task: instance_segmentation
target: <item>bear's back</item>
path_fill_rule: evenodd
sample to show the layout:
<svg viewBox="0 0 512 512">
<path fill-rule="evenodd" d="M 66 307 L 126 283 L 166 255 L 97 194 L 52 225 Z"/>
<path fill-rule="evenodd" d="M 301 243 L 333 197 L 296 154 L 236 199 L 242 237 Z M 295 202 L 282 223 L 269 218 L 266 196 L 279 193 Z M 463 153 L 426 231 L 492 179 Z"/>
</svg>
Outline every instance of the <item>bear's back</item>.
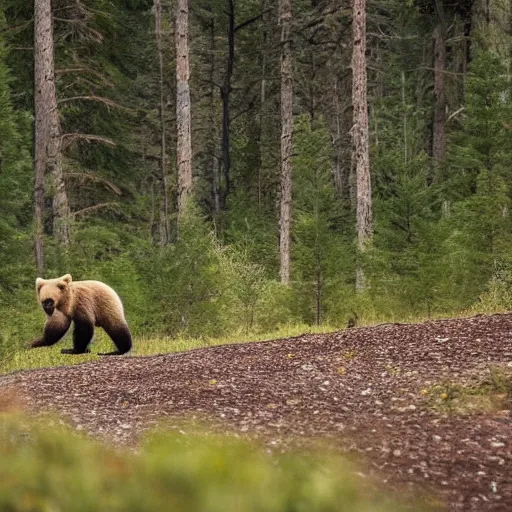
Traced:
<svg viewBox="0 0 512 512">
<path fill-rule="evenodd" d="M 117 293 L 109 286 L 103 282 L 92 280 L 85 281 L 73 281 L 72 284 L 74 300 L 74 306 L 75 312 L 79 315 L 83 314 L 88 317 L 94 320 L 95 325 L 106 328 L 111 325 L 125 322 L 123 303 Z"/>
</svg>

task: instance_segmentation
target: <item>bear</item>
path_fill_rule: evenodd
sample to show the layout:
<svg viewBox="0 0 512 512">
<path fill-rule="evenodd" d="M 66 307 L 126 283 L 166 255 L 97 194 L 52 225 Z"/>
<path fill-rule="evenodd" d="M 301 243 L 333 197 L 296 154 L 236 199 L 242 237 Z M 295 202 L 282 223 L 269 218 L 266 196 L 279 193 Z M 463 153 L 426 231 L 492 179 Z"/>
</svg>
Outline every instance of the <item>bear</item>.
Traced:
<svg viewBox="0 0 512 512">
<path fill-rule="evenodd" d="M 117 350 L 99 355 L 123 355 L 132 349 L 132 337 L 124 315 L 124 309 L 121 300 L 115 291 L 103 282 L 91 280 L 81 281 L 73 281 L 70 273 L 61 277 L 47 280 L 40 278 L 36 278 L 36 291 L 38 300 L 46 315 L 46 323 L 44 329 L 43 336 L 29 344 L 30 348 L 55 345 L 66 333 L 72 322 L 74 323 L 73 342 L 73 349 L 61 349 L 62 354 L 81 354 L 90 352 L 88 347 L 92 339 L 95 326 L 103 328 L 117 347 Z"/>
</svg>

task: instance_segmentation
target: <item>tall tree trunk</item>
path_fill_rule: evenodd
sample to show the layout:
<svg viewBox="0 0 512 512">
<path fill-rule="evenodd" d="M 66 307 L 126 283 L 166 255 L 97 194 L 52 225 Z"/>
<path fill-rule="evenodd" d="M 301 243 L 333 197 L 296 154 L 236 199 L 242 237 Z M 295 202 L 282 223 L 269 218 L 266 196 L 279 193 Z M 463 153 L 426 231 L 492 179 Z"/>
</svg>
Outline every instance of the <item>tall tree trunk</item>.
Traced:
<svg viewBox="0 0 512 512">
<path fill-rule="evenodd" d="M 53 221 L 53 234 L 59 244 L 65 247 L 69 246 L 71 237 L 70 228 L 70 211 L 63 174 L 62 155 L 62 141 L 60 123 L 58 117 L 58 113 L 55 109 L 55 115 L 50 115 L 50 134 L 48 142 L 47 151 L 48 158 L 47 163 L 47 171 L 51 177 L 53 193 L 52 203 Z"/>
<path fill-rule="evenodd" d="M 433 179 L 435 180 L 440 178 L 438 174 L 445 160 L 446 150 L 446 137 L 445 133 L 446 121 L 446 97 L 445 93 L 446 47 L 446 29 L 443 0 L 436 0 L 436 7 L 438 22 L 433 34 L 434 46 L 434 93 L 435 101 L 433 118 L 432 139 Z"/>
<path fill-rule="evenodd" d="M 45 79 L 43 61 L 48 58 L 45 54 L 42 38 L 44 30 L 44 26 L 41 18 L 45 16 L 41 11 L 44 3 L 35 1 L 34 10 L 35 35 L 34 36 L 34 69 L 35 89 L 34 93 L 35 111 L 34 156 L 34 162 L 35 178 L 34 182 L 35 194 L 34 198 L 35 204 L 34 221 L 35 219 L 35 236 L 34 240 L 36 267 L 39 276 L 43 276 L 44 270 L 44 211 L 46 158 L 46 143 L 48 136 L 48 126 L 46 112 L 44 107 L 43 92 L 43 85 Z"/>
<path fill-rule="evenodd" d="M 218 145 L 217 134 L 217 124 L 218 118 L 217 114 L 216 95 L 217 87 L 215 83 L 216 65 L 216 45 L 215 8 L 214 0 L 210 0 L 209 6 L 210 20 L 209 28 L 210 34 L 210 63 L 209 76 L 210 88 L 209 92 L 210 98 L 210 118 L 211 132 L 209 145 L 211 156 L 211 179 L 213 208 L 212 217 L 217 222 L 221 211 L 220 186 L 220 177 L 219 160 L 217 156 Z"/>
<path fill-rule="evenodd" d="M 292 142 L 293 120 L 293 83 L 292 50 L 290 32 L 292 17 L 292 9 L 291 0 L 279 0 L 279 19 L 281 26 L 281 121 L 282 125 L 281 138 L 281 172 L 280 217 L 280 276 L 282 284 L 288 284 L 290 280 L 291 224 L 292 182 Z"/>
<path fill-rule="evenodd" d="M 38 273 L 42 275 L 44 271 L 44 248 L 43 244 L 44 216 L 45 175 L 50 174 L 52 183 L 53 203 L 54 233 L 59 243 L 65 246 L 70 243 L 69 209 L 62 171 L 61 132 L 57 106 L 54 65 L 54 50 L 51 0 L 39 0 L 34 2 L 34 78 L 35 88 L 34 92 L 35 114 L 34 153 L 35 183 L 35 254 Z"/>
<path fill-rule="evenodd" d="M 262 203 L 262 190 L 263 168 L 263 154 L 262 150 L 264 117 L 266 100 L 267 78 L 267 57 L 268 31 L 263 17 L 262 36 L 261 68 L 260 91 L 260 102 L 258 116 L 257 141 L 257 158 L 258 180 L 257 188 L 258 202 L 258 211 L 261 211 Z M 267 6 L 267 0 L 261 0 L 261 8 L 262 16 L 264 17 Z"/>
<path fill-rule="evenodd" d="M 160 168 L 160 176 L 162 188 L 162 197 L 160 245 L 164 246 L 169 245 L 170 239 L 169 203 L 168 184 L 168 163 L 165 117 L 165 101 L 164 78 L 164 67 L 163 48 L 162 41 L 163 37 L 162 26 L 162 9 L 161 0 L 154 0 L 155 20 L 155 35 L 159 68 L 159 81 L 160 103 L 159 107 L 160 123 L 160 139 L 161 145 Z"/>
<path fill-rule="evenodd" d="M 357 191 L 356 206 L 356 224 L 359 259 L 356 277 L 356 292 L 363 292 L 366 288 L 366 281 L 360 257 L 371 241 L 372 235 L 372 208 L 371 183 L 369 157 L 369 135 L 367 93 L 366 53 L 366 0 L 353 0 L 353 42 L 352 65 L 352 82 L 353 124 L 352 131 L 356 172 Z"/>
<path fill-rule="evenodd" d="M 225 209 L 227 198 L 229 196 L 231 185 L 231 179 L 230 175 L 231 171 L 230 132 L 230 100 L 232 89 L 232 78 L 234 69 L 235 51 L 235 0 L 228 0 L 228 24 L 227 31 L 228 49 L 226 65 L 226 70 L 220 92 L 222 104 L 222 130 L 221 149 L 223 177 L 223 187 L 221 195 L 221 208 Z"/>
<path fill-rule="evenodd" d="M 176 60 L 177 94 L 176 112 L 177 116 L 177 156 L 178 178 L 178 217 L 182 214 L 191 195 L 193 186 L 192 177 L 191 125 L 191 112 L 189 78 L 188 20 L 188 0 L 177 0 L 176 9 Z"/>
</svg>

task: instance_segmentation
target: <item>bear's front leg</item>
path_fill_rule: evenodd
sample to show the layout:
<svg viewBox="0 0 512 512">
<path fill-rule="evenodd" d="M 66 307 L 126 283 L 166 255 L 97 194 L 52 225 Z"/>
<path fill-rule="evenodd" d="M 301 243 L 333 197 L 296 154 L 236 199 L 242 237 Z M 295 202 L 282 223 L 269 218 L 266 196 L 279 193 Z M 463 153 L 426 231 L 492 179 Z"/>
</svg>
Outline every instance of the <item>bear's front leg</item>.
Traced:
<svg viewBox="0 0 512 512">
<path fill-rule="evenodd" d="M 55 310 L 51 316 L 47 316 L 47 318 L 42 337 L 30 343 L 29 344 L 29 348 L 35 348 L 47 346 L 51 346 L 58 342 L 65 335 L 69 328 L 72 321 L 59 311 Z"/>
<path fill-rule="evenodd" d="M 88 346 L 92 339 L 94 331 L 94 326 L 92 322 L 86 320 L 82 320 L 74 319 L 73 344 L 73 349 L 62 349 L 60 353 L 67 354 L 82 354 L 91 352 L 89 351 Z"/>
</svg>

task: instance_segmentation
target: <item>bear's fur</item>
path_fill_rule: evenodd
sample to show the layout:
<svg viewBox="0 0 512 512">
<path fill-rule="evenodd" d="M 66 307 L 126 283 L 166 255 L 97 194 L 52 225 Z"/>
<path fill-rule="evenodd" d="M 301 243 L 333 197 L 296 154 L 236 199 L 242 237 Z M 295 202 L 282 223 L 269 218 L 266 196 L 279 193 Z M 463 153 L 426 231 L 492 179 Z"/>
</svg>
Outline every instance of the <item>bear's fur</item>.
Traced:
<svg viewBox="0 0 512 512">
<path fill-rule="evenodd" d="M 43 308 L 47 317 L 43 337 L 29 344 L 32 348 L 52 345 L 58 342 L 67 332 L 72 321 L 74 323 L 73 342 L 73 349 L 62 349 L 61 353 L 72 354 L 80 354 L 89 352 L 88 347 L 92 339 L 95 326 L 103 328 L 117 347 L 116 351 L 99 355 L 120 355 L 129 351 L 132 346 L 131 334 L 125 319 L 123 305 L 117 293 L 109 286 L 99 281 L 73 281 L 70 273 L 58 278 L 45 280 L 41 278 L 36 278 L 36 290 L 38 301 Z"/>
</svg>

